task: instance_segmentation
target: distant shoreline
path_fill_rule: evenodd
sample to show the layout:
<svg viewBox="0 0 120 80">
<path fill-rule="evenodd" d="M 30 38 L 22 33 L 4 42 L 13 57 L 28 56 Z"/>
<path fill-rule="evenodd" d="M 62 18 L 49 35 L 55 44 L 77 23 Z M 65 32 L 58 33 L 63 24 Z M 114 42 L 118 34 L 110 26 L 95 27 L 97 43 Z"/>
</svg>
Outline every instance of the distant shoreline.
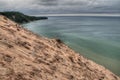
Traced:
<svg viewBox="0 0 120 80">
<path fill-rule="evenodd" d="M 46 17 L 53 16 L 94 16 L 107 17 L 120 17 L 120 14 L 43 14 L 39 15 L 31 15 L 34 16 L 48 16 Z"/>
<path fill-rule="evenodd" d="M 44 20 L 49 18 L 47 17 L 38 17 L 40 16 L 37 17 L 33 16 L 29 16 L 19 12 L 11 11 L 7 11 L 5 12 L 0 12 L 0 16 L 1 15 L 5 16 L 11 20 L 21 24 L 23 23 L 27 23 L 33 21 L 40 20 Z"/>
</svg>

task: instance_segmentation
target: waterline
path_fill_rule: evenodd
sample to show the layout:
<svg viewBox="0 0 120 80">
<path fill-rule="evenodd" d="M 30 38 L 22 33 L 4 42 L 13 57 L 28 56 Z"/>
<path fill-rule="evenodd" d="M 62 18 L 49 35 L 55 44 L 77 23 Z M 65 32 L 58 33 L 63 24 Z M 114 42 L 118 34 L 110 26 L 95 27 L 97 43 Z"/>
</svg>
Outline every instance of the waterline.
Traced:
<svg viewBox="0 0 120 80">
<path fill-rule="evenodd" d="M 24 24 L 25 28 L 26 28 L 38 34 L 51 38 L 59 38 L 64 41 L 65 45 L 66 44 L 73 49 L 78 52 L 82 55 L 94 61 L 99 64 L 103 65 L 104 66 L 113 72 L 118 75 L 120 75 L 120 37 L 120 27 L 119 20 L 120 22 L 120 17 L 102 17 L 94 16 L 96 17 L 90 16 L 81 17 L 75 16 L 77 17 L 66 16 L 62 17 L 49 17 L 49 19 L 47 20 L 41 21 L 37 21 L 26 24 Z"/>
</svg>

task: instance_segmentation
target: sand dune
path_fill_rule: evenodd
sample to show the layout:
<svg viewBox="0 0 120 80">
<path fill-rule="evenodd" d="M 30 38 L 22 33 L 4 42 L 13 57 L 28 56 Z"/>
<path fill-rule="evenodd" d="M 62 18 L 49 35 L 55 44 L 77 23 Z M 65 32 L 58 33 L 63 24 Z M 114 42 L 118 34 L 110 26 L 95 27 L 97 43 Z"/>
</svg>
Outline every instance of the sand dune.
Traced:
<svg viewBox="0 0 120 80">
<path fill-rule="evenodd" d="M 49 39 L 45 37 L 39 36 L 23 28 L 19 25 L 3 16 L 0 16 L 0 80 L 120 80 L 120 78 L 108 70 L 101 66 L 97 64 L 92 61 L 85 58 L 72 50 L 61 41 L 62 40 L 56 39 Z"/>
</svg>

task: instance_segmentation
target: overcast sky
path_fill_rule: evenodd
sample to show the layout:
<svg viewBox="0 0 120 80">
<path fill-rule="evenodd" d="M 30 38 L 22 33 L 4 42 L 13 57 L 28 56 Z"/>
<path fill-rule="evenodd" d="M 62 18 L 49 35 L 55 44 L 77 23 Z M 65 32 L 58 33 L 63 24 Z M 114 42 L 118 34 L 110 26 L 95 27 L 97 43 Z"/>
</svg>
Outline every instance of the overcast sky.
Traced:
<svg viewBox="0 0 120 80">
<path fill-rule="evenodd" d="M 33 15 L 46 14 L 51 14 L 49 13 L 58 14 L 71 14 L 88 13 L 120 13 L 120 0 L 0 0 L 0 11 L 19 11 L 24 13 Z"/>
</svg>

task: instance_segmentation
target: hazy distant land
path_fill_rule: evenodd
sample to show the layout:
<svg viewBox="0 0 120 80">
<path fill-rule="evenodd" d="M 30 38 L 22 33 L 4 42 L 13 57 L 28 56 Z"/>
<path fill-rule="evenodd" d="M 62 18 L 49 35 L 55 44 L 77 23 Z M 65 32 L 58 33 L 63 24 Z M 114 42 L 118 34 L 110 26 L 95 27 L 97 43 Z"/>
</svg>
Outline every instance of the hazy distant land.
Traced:
<svg viewBox="0 0 120 80">
<path fill-rule="evenodd" d="M 26 23 L 31 21 L 40 20 L 49 19 L 46 17 L 41 17 L 29 16 L 19 12 L 11 11 L 7 11 L 5 12 L 0 12 L 0 15 L 3 15 L 12 20 L 18 23 Z"/>
</svg>

